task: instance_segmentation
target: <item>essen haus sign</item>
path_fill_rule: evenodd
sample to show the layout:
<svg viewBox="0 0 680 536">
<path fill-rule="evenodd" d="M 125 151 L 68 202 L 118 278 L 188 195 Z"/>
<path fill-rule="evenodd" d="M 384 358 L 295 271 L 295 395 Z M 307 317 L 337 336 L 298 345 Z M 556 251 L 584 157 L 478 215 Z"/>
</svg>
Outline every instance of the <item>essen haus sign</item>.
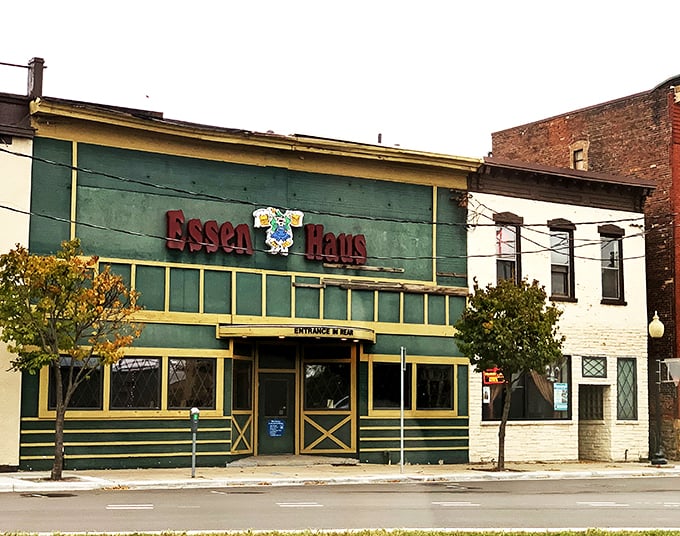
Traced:
<svg viewBox="0 0 680 536">
<path fill-rule="evenodd" d="M 182 210 L 171 210 L 166 212 L 166 245 L 167 249 L 194 253 L 204 250 L 208 253 L 219 252 L 252 255 L 254 250 L 249 226 L 244 223 L 235 225 L 228 221 L 219 223 L 215 220 L 208 220 L 204 222 L 198 218 L 186 218 Z M 367 249 L 365 235 L 361 234 L 356 235 L 341 233 L 337 235 L 331 232 L 325 232 L 323 225 L 317 224 L 305 224 L 304 228 L 305 234 L 305 258 L 309 260 L 336 263 L 364 265 L 367 259 Z M 254 228 L 266 228 L 265 242 L 270 248 L 267 252 L 271 254 L 288 255 L 288 250 L 293 244 L 293 227 L 303 227 L 304 214 L 299 211 L 277 209 L 269 207 L 253 211 Z"/>
</svg>

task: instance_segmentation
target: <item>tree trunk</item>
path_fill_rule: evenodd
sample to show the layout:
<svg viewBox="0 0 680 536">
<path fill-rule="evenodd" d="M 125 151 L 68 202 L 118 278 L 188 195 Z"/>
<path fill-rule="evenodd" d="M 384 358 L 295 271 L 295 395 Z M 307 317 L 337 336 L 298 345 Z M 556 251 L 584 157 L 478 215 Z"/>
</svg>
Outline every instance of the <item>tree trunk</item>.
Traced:
<svg viewBox="0 0 680 536">
<path fill-rule="evenodd" d="M 61 480 L 64 463 L 64 425 L 66 408 L 63 395 L 63 384 L 59 361 L 52 366 L 55 388 L 56 407 L 55 424 L 54 449 L 54 457 L 50 480 Z"/>
<path fill-rule="evenodd" d="M 504 389 L 505 391 L 505 397 L 502 412 L 501 422 L 500 422 L 498 438 L 498 456 L 497 471 L 505 471 L 505 438 L 507 421 L 508 421 L 512 392 L 512 385 L 510 381 L 506 381 Z"/>
</svg>

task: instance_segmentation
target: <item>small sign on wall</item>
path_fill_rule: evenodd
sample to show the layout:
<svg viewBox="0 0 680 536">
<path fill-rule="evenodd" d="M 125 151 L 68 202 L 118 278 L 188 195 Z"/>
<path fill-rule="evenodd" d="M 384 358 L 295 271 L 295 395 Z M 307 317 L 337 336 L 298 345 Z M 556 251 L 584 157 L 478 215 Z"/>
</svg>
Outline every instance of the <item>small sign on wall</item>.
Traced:
<svg viewBox="0 0 680 536">
<path fill-rule="evenodd" d="M 268 433 L 269 437 L 282 437 L 285 431 L 285 421 L 278 419 L 269 419 L 267 425 Z"/>
<path fill-rule="evenodd" d="M 568 401 L 569 397 L 568 390 L 568 383 L 555 383 L 553 387 L 554 403 L 554 411 L 568 411 Z"/>
</svg>

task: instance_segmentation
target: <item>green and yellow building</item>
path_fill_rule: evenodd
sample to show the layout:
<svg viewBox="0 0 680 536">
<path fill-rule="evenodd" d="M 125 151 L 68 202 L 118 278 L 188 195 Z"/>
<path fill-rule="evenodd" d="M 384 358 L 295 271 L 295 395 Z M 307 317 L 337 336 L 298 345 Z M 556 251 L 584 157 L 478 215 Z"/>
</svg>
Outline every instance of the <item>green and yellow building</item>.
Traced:
<svg viewBox="0 0 680 536">
<path fill-rule="evenodd" d="M 63 240 L 79 236 L 86 255 L 95 255 L 141 294 L 143 335 L 117 364 L 100 368 L 77 393 L 67 414 L 65 437 L 66 469 L 187 466 L 191 459 L 190 407 L 200 408 L 196 456 L 198 466 L 221 465 L 242 457 L 275 454 L 311 454 L 341 456 L 374 463 L 398 463 L 400 451 L 400 358 L 405 353 L 404 459 L 411 463 L 455 463 L 468 461 L 468 360 L 457 353 L 452 327 L 465 306 L 468 284 L 466 269 L 466 178 L 480 166 L 480 160 L 309 137 L 257 133 L 168 120 L 161 113 L 40 97 L 29 102 L 33 137 L 29 247 L 33 253 L 52 254 Z M 36 470 L 51 467 L 55 416 L 48 370 L 22 377 L 19 468 Z"/>
</svg>

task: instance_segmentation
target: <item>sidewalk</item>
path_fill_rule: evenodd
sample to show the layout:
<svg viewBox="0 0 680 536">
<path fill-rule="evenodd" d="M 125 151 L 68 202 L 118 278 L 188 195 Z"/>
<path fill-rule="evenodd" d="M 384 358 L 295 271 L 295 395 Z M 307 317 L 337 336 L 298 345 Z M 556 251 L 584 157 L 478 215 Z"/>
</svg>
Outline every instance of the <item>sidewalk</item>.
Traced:
<svg viewBox="0 0 680 536">
<path fill-rule="evenodd" d="M 191 475 L 191 468 L 64 471 L 62 481 L 49 481 L 49 472 L 28 472 L 0 473 L 0 492 L 34 493 L 40 494 L 101 489 L 143 489 L 218 488 L 237 486 L 346 484 L 412 482 L 465 482 L 485 480 L 595 478 L 668 476 L 680 476 L 680 464 L 672 462 L 662 466 L 652 466 L 647 462 L 572 462 L 526 463 L 506 462 L 506 472 L 496 472 L 492 464 L 428 465 L 405 465 L 402 471 L 399 465 L 360 464 L 353 460 L 339 460 L 300 456 L 283 458 L 251 458 L 233 463 L 226 467 L 196 467 L 194 479 Z"/>
</svg>

